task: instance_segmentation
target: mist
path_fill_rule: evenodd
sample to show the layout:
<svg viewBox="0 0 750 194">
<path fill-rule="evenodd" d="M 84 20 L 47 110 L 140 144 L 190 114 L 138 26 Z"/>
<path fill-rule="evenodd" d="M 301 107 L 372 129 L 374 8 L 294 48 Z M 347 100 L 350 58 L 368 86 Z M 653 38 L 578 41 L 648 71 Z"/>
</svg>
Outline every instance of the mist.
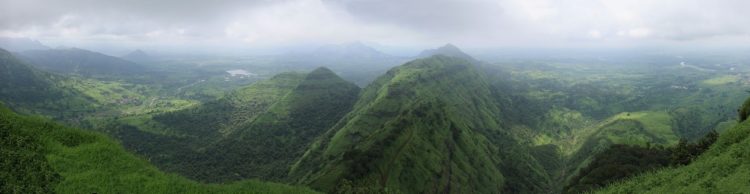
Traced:
<svg viewBox="0 0 750 194">
<path fill-rule="evenodd" d="M 745 11 L 750 2 L 738 0 L 694 1 L 668 0 L 664 1 L 630 0 L 607 1 L 589 0 L 471 0 L 467 1 L 441 0 L 380 1 L 368 0 L 327 0 L 239 1 L 227 0 L 207 2 L 166 0 L 162 1 L 131 0 L 99 1 L 78 0 L 62 1 L 35 0 L 1 0 L 0 5 L 0 37 L 36 39 L 51 47 L 80 47 L 116 54 L 139 48 L 169 52 L 201 52 L 217 54 L 265 54 L 280 53 L 323 45 L 362 42 L 391 54 L 402 55 L 413 54 L 421 49 L 452 43 L 467 49 L 518 48 L 621 48 L 658 47 L 679 48 L 705 46 L 725 47 L 746 45 L 750 40 L 750 13 Z"/>
</svg>

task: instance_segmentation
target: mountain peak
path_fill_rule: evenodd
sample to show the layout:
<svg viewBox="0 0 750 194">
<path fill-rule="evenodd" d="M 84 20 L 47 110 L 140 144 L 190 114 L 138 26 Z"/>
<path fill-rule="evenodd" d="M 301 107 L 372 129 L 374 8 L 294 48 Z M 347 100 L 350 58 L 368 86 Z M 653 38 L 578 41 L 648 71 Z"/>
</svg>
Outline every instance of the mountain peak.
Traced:
<svg viewBox="0 0 750 194">
<path fill-rule="evenodd" d="M 327 45 L 320 47 L 311 53 L 310 54 L 314 56 L 324 57 L 341 58 L 358 58 L 356 59 L 364 58 L 368 59 L 375 58 L 386 58 L 390 56 L 381 52 L 361 42 L 353 42 L 349 43 L 336 45 Z"/>
<path fill-rule="evenodd" d="M 36 40 L 28 38 L 10 38 L 0 37 L 0 47 L 1 47 L 9 51 L 20 52 L 30 50 L 44 50 L 51 49 L 37 40 Z"/>
<path fill-rule="evenodd" d="M 325 67 L 319 67 L 307 74 L 305 78 L 306 81 L 317 82 L 317 81 L 326 80 L 333 82 L 340 83 L 345 83 L 354 85 L 352 84 L 354 83 L 350 83 L 342 78 L 334 72 L 331 70 Z M 304 85 L 305 83 L 301 84 Z"/>
<path fill-rule="evenodd" d="M 311 70 L 311 74 L 334 74 L 332 70 L 331 70 L 326 67 L 322 66 L 317 68 L 312 71 Z"/>
<path fill-rule="evenodd" d="M 139 49 L 137 49 L 121 57 L 130 61 L 139 62 L 148 61 L 152 59 L 152 58 L 150 55 L 143 51 Z"/>
<path fill-rule="evenodd" d="M 447 44 L 441 47 L 434 49 L 430 49 L 422 51 L 417 57 L 418 58 L 425 58 L 430 57 L 434 55 L 443 55 L 451 57 L 456 57 L 466 59 L 472 61 L 476 61 L 474 58 L 464 52 L 456 46 L 450 43 L 447 43 Z"/>
<path fill-rule="evenodd" d="M 448 43 L 443 46 L 437 49 L 447 49 L 456 50 L 460 51 L 460 49 L 456 46 L 450 43 Z"/>
</svg>

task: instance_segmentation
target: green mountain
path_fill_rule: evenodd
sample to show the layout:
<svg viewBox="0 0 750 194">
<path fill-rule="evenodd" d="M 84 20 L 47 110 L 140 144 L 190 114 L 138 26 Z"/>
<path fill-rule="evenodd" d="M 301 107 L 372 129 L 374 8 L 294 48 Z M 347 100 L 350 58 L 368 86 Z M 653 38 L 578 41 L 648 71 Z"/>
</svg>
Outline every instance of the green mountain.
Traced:
<svg viewBox="0 0 750 194">
<path fill-rule="evenodd" d="M 282 55 L 274 58 L 274 61 L 285 64 L 283 66 L 294 67 L 289 70 L 307 69 L 311 69 L 315 67 L 319 64 L 324 64 L 343 78 L 363 87 L 373 81 L 377 76 L 381 75 L 391 68 L 398 65 L 402 64 L 409 59 L 393 56 L 386 54 L 360 42 L 353 42 L 353 43 L 334 45 L 325 45 L 312 50 L 308 52 L 295 52 Z"/>
<path fill-rule="evenodd" d="M 238 89 L 227 94 L 218 100 L 210 101 L 202 105 L 182 110 L 156 115 L 152 118 L 160 126 L 180 135 L 185 135 L 198 138 L 207 138 L 216 139 L 233 133 L 237 126 L 250 122 L 280 100 L 299 85 L 305 77 L 305 74 L 292 72 L 279 74 L 267 80 L 257 82 L 248 86 Z"/>
<path fill-rule="evenodd" d="M 85 77 L 106 78 L 111 79 L 111 76 L 124 76 L 122 75 L 133 76 L 141 75 L 149 71 L 147 67 L 125 60 L 95 52 L 74 48 L 69 49 L 30 50 L 19 53 L 22 58 L 38 68 L 44 70 L 57 73 L 80 75 Z"/>
<path fill-rule="evenodd" d="M 436 55 L 443 55 L 445 56 L 461 58 L 472 62 L 476 62 L 478 61 L 471 56 L 465 53 L 453 44 L 447 44 L 443 46 L 435 49 L 430 49 L 422 51 L 417 57 L 418 58 L 427 58 Z"/>
<path fill-rule="evenodd" d="M 143 87 L 124 83 L 102 81 L 77 77 L 67 77 L 38 70 L 26 62 L 20 60 L 10 53 L 0 49 L 0 101 L 4 102 L 7 106 L 21 113 L 28 114 L 37 114 L 72 123 L 77 123 L 81 121 L 83 116 L 88 115 L 96 111 L 103 112 L 121 112 L 120 108 L 140 105 L 146 98 L 141 93 L 134 91 L 143 89 Z"/>
<path fill-rule="evenodd" d="M 63 77 L 36 70 L 26 63 L 18 59 L 7 51 L 0 49 L 0 101 L 4 102 L 9 106 L 20 111 L 27 113 L 34 113 L 59 116 L 67 111 L 70 113 L 76 110 L 91 109 L 91 104 L 95 100 L 87 97 L 81 92 L 63 87 L 61 83 L 67 80 Z"/>
<path fill-rule="evenodd" d="M 139 49 L 137 49 L 121 57 L 123 59 L 138 63 L 142 63 L 151 62 L 155 60 L 155 58 L 154 57 Z"/>
<path fill-rule="evenodd" d="M 581 141 L 576 144 L 564 149 L 568 153 L 562 153 L 567 155 L 565 162 L 567 169 L 563 169 L 566 176 L 561 178 L 568 179 L 590 163 L 594 156 L 614 145 L 630 145 L 643 147 L 652 146 L 670 146 L 676 144 L 680 138 L 671 127 L 672 119 L 667 113 L 659 112 L 634 112 L 630 113 L 621 113 L 605 120 L 593 126 L 575 131 L 576 135 L 580 137 Z"/>
<path fill-rule="evenodd" d="M 119 137 L 125 137 L 123 141 L 125 145 L 145 155 L 161 167 L 175 171 L 191 178 L 212 182 L 220 182 L 250 178 L 260 178 L 268 180 L 285 180 L 290 165 L 301 156 L 310 143 L 349 111 L 358 97 L 359 87 L 342 79 L 326 68 L 319 68 L 307 74 L 287 73 L 278 75 L 271 79 L 251 85 L 215 102 L 207 103 L 197 108 L 153 117 L 162 125 L 197 139 L 204 138 L 196 143 L 188 138 L 180 137 L 171 140 L 148 138 L 149 134 L 136 134 L 137 130 L 119 131 Z M 191 147 L 194 149 L 183 152 L 174 151 L 178 147 Z M 151 144 L 152 140 L 172 142 L 174 144 Z"/>
<path fill-rule="evenodd" d="M 293 166 L 290 175 L 301 183 L 326 192 L 357 192 L 390 191 L 410 193 L 435 193 L 439 192 L 458 193 L 542 192 L 548 183 L 548 177 L 538 162 L 502 127 L 500 119 L 501 109 L 491 98 L 491 91 L 483 77 L 468 60 L 439 55 L 428 58 L 415 60 L 390 70 L 365 89 L 351 112 L 312 144 L 301 159 Z"/>
<path fill-rule="evenodd" d="M 162 173 L 146 161 L 127 152 L 115 141 L 100 134 L 62 126 L 44 119 L 17 115 L 0 104 L 0 193 L 316 193 L 306 188 L 251 180 L 225 184 L 202 184 L 171 174 Z"/>
<path fill-rule="evenodd" d="M 687 165 L 664 169 L 648 173 L 617 183 L 598 191 L 598 193 L 736 193 L 750 190 L 750 167 L 748 155 L 750 151 L 750 122 L 741 117 L 739 124 L 721 134 L 717 141 L 709 149 Z M 747 112 L 750 108 L 748 99 L 739 112 Z"/>
</svg>

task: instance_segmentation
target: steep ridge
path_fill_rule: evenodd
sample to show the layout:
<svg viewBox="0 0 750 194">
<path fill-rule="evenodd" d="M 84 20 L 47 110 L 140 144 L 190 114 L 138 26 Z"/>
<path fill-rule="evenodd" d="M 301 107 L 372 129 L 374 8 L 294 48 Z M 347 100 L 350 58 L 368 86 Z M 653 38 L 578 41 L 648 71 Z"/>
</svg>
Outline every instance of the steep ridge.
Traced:
<svg viewBox="0 0 750 194">
<path fill-rule="evenodd" d="M 317 193 L 309 189 L 274 183 L 255 181 L 244 181 L 221 185 L 199 183 L 171 174 L 167 174 L 158 170 L 146 161 L 127 152 L 115 141 L 100 134 L 62 126 L 44 119 L 17 115 L 0 104 L 0 193 Z"/>
<path fill-rule="evenodd" d="M 37 70 L 32 67 L 28 64 L 18 59 L 9 52 L 4 50 L 0 49 L 0 101 L 4 102 L 10 107 L 24 113 L 33 113 L 63 117 L 63 113 L 70 114 L 74 114 L 76 110 L 82 110 L 91 108 L 95 102 L 95 100 L 72 88 L 62 86 L 61 83 L 68 80 L 63 77 Z"/>
<path fill-rule="evenodd" d="M 313 139 L 318 136 L 351 110 L 360 89 L 355 85 L 342 79 L 326 68 L 319 68 L 307 74 L 287 73 L 276 76 L 270 80 L 255 84 L 247 88 L 235 92 L 219 102 L 209 103 L 190 111 L 181 113 L 171 113 L 166 116 L 154 117 L 161 123 L 198 139 L 203 138 L 198 145 L 190 139 L 176 137 L 172 138 L 125 129 L 118 132 L 120 137 L 125 137 L 124 145 L 152 159 L 162 168 L 177 172 L 191 178 L 209 182 L 221 182 L 251 178 L 259 178 L 269 180 L 284 180 L 291 163 L 302 154 Z M 192 147 L 192 150 L 174 151 L 179 147 Z M 170 143 L 164 144 L 149 144 L 154 140 Z"/>
<path fill-rule="evenodd" d="M 325 192 L 367 191 L 392 191 L 410 193 L 474 193 L 527 192 L 540 191 L 548 182 L 548 178 L 539 165 L 522 145 L 517 143 L 508 132 L 502 129 L 499 119 L 500 109 L 492 99 L 488 85 L 469 60 L 438 55 L 429 58 L 415 60 L 390 70 L 365 89 L 351 112 L 316 141 L 293 167 L 289 175 L 299 182 Z"/>
<path fill-rule="evenodd" d="M 206 151 L 210 158 L 224 158 L 214 165 L 223 168 L 214 168 L 228 172 L 236 172 L 237 178 L 245 178 L 249 177 L 276 180 L 285 179 L 289 168 L 293 161 L 299 158 L 312 141 L 330 127 L 350 110 L 356 100 L 359 90 L 357 86 L 342 79 L 326 68 L 318 68 L 308 74 L 302 82 L 293 90 L 251 122 L 236 128 L 236 134 L 230 138 L 220 142 Z"/>
<path fill-rule="evenodd" d="M 702 154 L 698 158 L 688 165 L 665 169 L 641 175 L 610 186 L 598 191 L 598 193 L 736 193 L 750 190 L 750 161 L 748 153 L 750 153 L 750 122 L 740 116 L 740 123 L 720 135 L 718 141 L 713 144 L 709 150 Z M 746 102 L 739 112 L 745 112 L 750 108 Z"/>
<path fill-rule="evenodd" d="M 267 80 L 260 81 L 231 92 L 220 99 L 208 102 L 200 106 L 182 110 L 156 115 L 153 119 L 171 130 L 175 131 L 180 134 L 202 139 L 214 139 L 229 135 L 240 125 L 244 124 L 253 120 L 283 98 L 303 81 L 305 74 L 301 73 L 288 72 L 279 74 Z"/>
<path fill-rule="evenodd" d="M 88 128 L 90 123 L 85 119 L 95 116 L 106 116 L 123 113 L 129 108 L 142 105 L 150 90 L 148 86 L 116 81 L 108 81 L 56 74 L 37 69 L 31 64 L 0 48 L 0 99 L 10 108 L 23 114 L 36 114 L 48 117 L 71 124 Z"/>
<path fill-rule="evenodd" d="M 654 146 L 669 147 L 677 143 L 680 138 L 672 129 L 670 125 L 672 118 L 666 113 L 645 111 L 643 112 L 637 112 L 621 113 L 606 119 L 594 125 L 573 131 L 577 140 L 561 149 L 564 161 L 564 166 L 556 171 L 561 173 L 558 178 L 560 185 L 566 185 L 570 183 L 572 178 L 580 173 L 581 169 L 588 166 L 596 156 L 612 146 L 621 146 L 626 145 L 644 148 Z M 554 143 L 558 145 L 565 145 L 561 141 Z"/>
<path fill-rule="evenodd" d="M 351 81 L 360 86 L 365 86 L 389 69 L 393 67 L 404 63 L 408 59 L 386 54 L 360 42 L 336 45 L 325 45 L 307 52 L 288 53 L 274 58 L 277 62 L 286 64 L 290 67 L 310 69 L 323 64 L 338 74 L 346 80 Z"/>
</svg>

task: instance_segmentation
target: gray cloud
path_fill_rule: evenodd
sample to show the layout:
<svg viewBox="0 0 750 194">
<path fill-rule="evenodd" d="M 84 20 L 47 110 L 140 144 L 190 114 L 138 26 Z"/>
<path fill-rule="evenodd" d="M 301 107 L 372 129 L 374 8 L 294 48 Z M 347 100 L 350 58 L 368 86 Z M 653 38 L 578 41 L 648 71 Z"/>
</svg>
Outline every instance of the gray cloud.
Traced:
<svg viewBox="0 0 750 194">
<path fill-rule="evenodd" d="M 394 45 L 434 45 L 446 42 L 477 46 L 549 46 L 653 44 L 667 42 L 690 42 L 723 41 L 728 43 L 743 44 L 750 42 L 750 13 L 745 10 L 750 6 L 750 0 L 716 0 L 710 1 L 688 0 L 434 0 L 259 0 L 250 1 L 230 0 L 209 1 L 191 0 L 113 0 L 109 1 L 89 0 L 0 0 L 0 36 L 24 36 L 51 40 L 126 41 L 147 44 L 170 42 L 183 42 L 208 41 L 254 45 L 269 45 L 303 43 L 341 42 L 361 40 Z"/>
</svg>

